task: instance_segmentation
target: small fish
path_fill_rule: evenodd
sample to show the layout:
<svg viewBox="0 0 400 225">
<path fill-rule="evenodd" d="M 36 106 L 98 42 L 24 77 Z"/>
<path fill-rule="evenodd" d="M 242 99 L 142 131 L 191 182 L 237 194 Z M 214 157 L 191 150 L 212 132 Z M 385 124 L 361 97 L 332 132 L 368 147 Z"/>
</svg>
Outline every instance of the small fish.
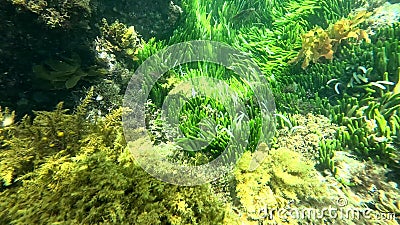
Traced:
<svg viewBox="0 0 400 225">
<path fill-rule="evenodd" d="M 268 46 L 267 47 L 266 45 L 265 50 L 268 54 L 272 55 L 276 54 L 274 52 L 270 50 Z"/>
<path fill-rule="evenodd" d="M 196 97 L 197 93 L 193 87 L 192 89 L 192 96 L 193 98 Z"/>
<path fill-rule="evenodd" d="M 336 83 L 334 87 L 336 93 L 339 94 L 340 94 L 339 88 L 338 88 L 340 84 L 341 86 L 341 83 Z"/>
<path fill-rule="evenodd" d="M 100 101 L 103 100 L 103 96 L 99 95 L 96 97 L 96 101 Z"/>
<path fill-rule="evenodd" d="M 360 66 L 357 68 L 363 72 L 363 74 L 365 74 L 367 73 L 367 70 L 364 66 Z"/>
<path fill-rule="evenodd" d="M 330 80 L 326 83 L 328 85 L 333 82 L 336 81 L 337 81 L 339 80 L 335 78 Z"/>
<path fill-rule="evenodd" d="M 376 83 L 387 85 L 393 85 L 396 83 L 389 81 L 376 81 Z"/>
<path fill-rule="evenodd" d="M 237 21 L 241 21 L 247 18 L 253 14 L 254 14 L 258 15 L 255 9 L 256 8 L 250 8 L 248 9 L 242 10 L 236 14 L 236 15 L 232 17 L 232 21 L 239 22 Z"/>
<path fill-rule="evenodd" d="M 370 84 L 379 88 L 383 90 L 386 90 L 386 87 L 377 82 L 371 82 Z"/>
</svg>

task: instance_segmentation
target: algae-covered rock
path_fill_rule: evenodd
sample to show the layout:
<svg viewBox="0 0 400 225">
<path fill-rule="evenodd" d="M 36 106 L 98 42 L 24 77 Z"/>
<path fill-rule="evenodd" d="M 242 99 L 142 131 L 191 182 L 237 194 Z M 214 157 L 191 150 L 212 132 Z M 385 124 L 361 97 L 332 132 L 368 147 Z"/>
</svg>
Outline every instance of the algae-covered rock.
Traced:
<svg viewBox="0 0 400 225">
<path fill-rule="evenodd" d="M 40 0 L 36 1 L 22 0 L 6 0 L 13 4 L 17 8 L 21 11 L 27 11 L 36 15 L 42 23 L 46 26 L 50 28 L 58 28 L 69 29 L 73 27 L 80 26 L 87 26 L 89 22 L 88 18 L 92 15 L 91 0 L 74 0 L 60 1 L 56 0 L 54 1 Z"/>
<path fill-rule="evenodd" d="M 20 124 L 10 126 L 10 132 L 5 134 L 6 130 L 0 126 L 0 177 L 2 182 L 0 188 L 0 224 L 49 224 L 53 223 L 76 224 L 198 224 L 221 225 L 225 212 L 225 208 L 222 203 L 213 193 L 209 185 L 190 187 L 183 187 L 165 183 L 152 177 L 137 164 L 130 153 L 130 148 L 138 148 L 142 146 L 132 144 L 127 147 L 122 132 L 122 109 L 115 110 L 106 116 L 87 119 L 87 108 L 93 93 L 87 97 L 74 113 L 70 114 L 59 105 L 54 112 L 38 112 L 32 123 L 27 116 Z M 0 120 L 3 121 L 9 117 L 9 113 L 0 113 Z"/>
<path fill-rule="evenodd" d="M 123 62 L 128 66 L 132 64 L 134 60 L 135 61 L 139 60 L 136 56 L 143 43 L 141 43 L 140 36 L 135 30 L 134 26 L 128 26 L 116 20 L 112 24 L 108 24 L 107 20 L 103 18 L 102 22 L 102 26 L 100 28 L 100 34 L 94 42 L 94 49 L 96 56 L 97 62 L 104 64 L 111 70 L 115 69 L 118 60 L 119 61 Z"/>
<path fill-rule="evenodd" d="M 249 171 L 248 165 L 252 157 L 251 153 L 246 152 L 240 160 L 234 172 L 236 183 L 236 197 L 247 216 L 248 220 L 268 221 L 268 210 L 283 208 L 292 202 L 307 201 L 311 199 L 317 199 L 321 196 L 327 196 L 326 193 L 327 190 L 320 178 L 320 176 L 314 168 L 314 164 L 306 160 L 298 153 L 286 148 L 271 149 L 265 159 L 255 171 Z M 296 224 L 294 219 L 292 222 Z M 279 218 L 276 218 L 278 223 Z"/>
</svg>

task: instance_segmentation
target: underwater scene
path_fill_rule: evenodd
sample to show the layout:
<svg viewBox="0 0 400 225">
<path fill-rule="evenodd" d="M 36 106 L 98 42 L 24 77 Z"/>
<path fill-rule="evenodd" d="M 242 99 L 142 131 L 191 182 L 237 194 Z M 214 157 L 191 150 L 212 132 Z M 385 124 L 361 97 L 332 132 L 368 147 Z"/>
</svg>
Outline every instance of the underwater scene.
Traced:
<svg viewBox="0 0 400 225">
<path fill-rule="evenodd" d="M 215 225 L 346 224 L 394 225 L 400 223 L 400 0 L 392 0 L 135 0 L 0 0 L 0 225 L 59 224 Z"/>
</svg>

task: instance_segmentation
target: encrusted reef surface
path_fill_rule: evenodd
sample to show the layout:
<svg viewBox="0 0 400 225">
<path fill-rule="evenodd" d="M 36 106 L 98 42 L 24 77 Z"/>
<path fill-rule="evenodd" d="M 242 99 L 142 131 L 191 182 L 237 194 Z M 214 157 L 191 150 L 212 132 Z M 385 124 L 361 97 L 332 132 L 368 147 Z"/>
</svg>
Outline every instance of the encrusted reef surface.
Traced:
<svg viewBox="0 0 400 225">
<path fill-rule="evenodd" d="M 50 109 L 60 101 L 66 102 L 66 106 L 71 107 L 77 103 L 76 99 L 83 96 L 74 96 L 69 89 L 83 84 L 82 80 L 90 79 L 89 83 L 104 77 L 105 71 L 99 71 L 101 64 L 96 61 L 95 41 L 97 36 L 104 36 L 104 25 L 101 19 L 105 19 L 111 24 L 117 21 L 122 22 L 126 28 L 131 27 L 139 39 L 148 40 L 153 37 L 161 40 L 166 39 L 171 35 L 182 13 L 179 3 L 165 0 L 151 1 L 119 1 L 85 0 L 69 0 L 65 1 L 51 0 L 26 1 L 22 0 L 4 0 L 0 7 L 0 29 L 2 33 L 0 40 L 0 89 L 1 95 L 0 104 L 16 109 L 19 114 L 29 113 L 33 109 Z M 115 27 L 113 32 L 124 32 L 116 30 L 123 27 Z M 71 78 L 67 85 L 62 85 Z M 56 60 L 62 63 L 55 64 Z"/>
</svg>

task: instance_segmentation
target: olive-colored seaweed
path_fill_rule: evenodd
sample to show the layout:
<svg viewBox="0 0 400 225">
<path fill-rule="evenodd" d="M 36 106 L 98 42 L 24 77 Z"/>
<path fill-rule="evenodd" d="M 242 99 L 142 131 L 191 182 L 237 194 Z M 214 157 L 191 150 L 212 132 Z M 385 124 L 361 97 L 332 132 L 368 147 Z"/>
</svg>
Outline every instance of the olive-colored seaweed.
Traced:
<svg viewBox="0 0 400 225">
<path fill-rule="evenodd" d="M 329 26 L 327 30 L 322 29 L 321 27 L 317 27 L 302 35 L 302 48 L 298 54 L 296 58 L 292 59 L 289 63 L 296 63 L 303 59 L 303 62 L 301 66 L 303 69 L 307 68 L 310 62 L 316 63 L 323 57 L 328 60 L 332 60 L 334 54 L 339 47 L 342 41 L 346 40 L 350 38 L 354 38 L 358 41 L 364 39 L 368 44 L 370 41 L 367 32 L 357 27 L 360 23 L 364 22 L 366 18 L 371 14 L 364 11 L 362 11 L 350 19 L 342 19 L 338 21 L 334 24 Z"/>
</svg>

